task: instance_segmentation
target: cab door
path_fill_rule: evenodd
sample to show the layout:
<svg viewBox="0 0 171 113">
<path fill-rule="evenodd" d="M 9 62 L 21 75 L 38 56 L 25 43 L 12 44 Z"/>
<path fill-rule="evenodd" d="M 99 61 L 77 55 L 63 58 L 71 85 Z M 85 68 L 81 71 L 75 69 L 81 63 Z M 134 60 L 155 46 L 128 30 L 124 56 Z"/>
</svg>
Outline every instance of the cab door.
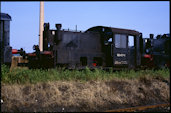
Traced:
<svg viewBox="0 0 171 113">
<path fill-rule="evenodd" d="M 128 47 L 128 36 L 125 34 L 114 34 L 113 39 L 114 37 L 113 42 L 113 62 L 114 68 L 117 67 L 115 68 L 120 67 L 128 67 L 128 57 L 129 53 L 127 52 L 129 52 Z"/>
</svg>

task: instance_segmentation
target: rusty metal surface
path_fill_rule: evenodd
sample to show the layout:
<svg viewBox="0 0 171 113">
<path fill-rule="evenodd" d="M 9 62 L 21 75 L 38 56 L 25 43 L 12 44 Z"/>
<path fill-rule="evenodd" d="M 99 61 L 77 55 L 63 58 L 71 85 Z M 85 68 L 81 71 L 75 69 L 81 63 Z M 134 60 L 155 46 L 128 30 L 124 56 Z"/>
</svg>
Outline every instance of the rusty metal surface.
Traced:
<svg viewBox="0 0 171 113">
<path fill-rule="evenodd" d="M 21 56 L 12 56 L 12 60 L 10 70 L 14 69 L 15 68 L 20 67 L 20 64 L 27 64 L 28 62 L 28 60 L 27 59 L 23 59 L 23 57 Z"/>
<path fill-rule="evenodd" d="M 147 109 L 151 109 L 159 107 L 165 107 L 170 106 L 170 103 L 166 103 L 168 104 L 164 104 L 150 105 L 143 106 L 133 107 L 127 108 L 112 110 L 108 110 L 104 112 L 129 112 L 138 111 L 142 111 Z"/>
</svg>

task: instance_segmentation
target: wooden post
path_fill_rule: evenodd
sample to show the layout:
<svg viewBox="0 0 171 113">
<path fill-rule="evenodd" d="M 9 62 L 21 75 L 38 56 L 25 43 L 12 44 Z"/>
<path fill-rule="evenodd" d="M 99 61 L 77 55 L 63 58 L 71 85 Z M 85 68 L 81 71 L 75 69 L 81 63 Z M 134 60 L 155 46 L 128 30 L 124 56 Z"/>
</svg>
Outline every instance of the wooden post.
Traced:
<svg viewBox="0 0 171 113">
<path fill-rule="evenodd" d="M 40 18 L 39 23 L 39 47 L 40 51 L 43 51 L 43 32 L 44 26 L 43 28 L 44 22 L 44 3 L 42 0 L 40 3 L 40 16 L 39 20 Z"/>
</svg>

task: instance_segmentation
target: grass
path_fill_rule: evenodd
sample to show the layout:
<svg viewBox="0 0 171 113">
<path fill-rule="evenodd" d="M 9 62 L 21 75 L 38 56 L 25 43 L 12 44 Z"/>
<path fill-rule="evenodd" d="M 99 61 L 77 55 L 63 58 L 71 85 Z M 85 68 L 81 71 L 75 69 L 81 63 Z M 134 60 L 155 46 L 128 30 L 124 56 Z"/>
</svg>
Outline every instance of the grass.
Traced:
<svg viewBox="0 0 171 113">
<path fill-rule="evenodd" d="M 109 80 L 117 77 L 118 78 L 125 78 L 132 79 L 144 76 L 150 77 L 151 76 L 160 76 L 165 78 L 169 77 L 170 73 L 169 69 L 153 70 L 144 70 L 136 71 L 132 70 L 118 71 L 114 72 L 111 70 L 107 72 L 107 71 L 100 69 L 96 69 L 93 71 L 92 72 L 89 68 L 85 68 L 87 69 L 81 71 L 77 70 L 65 70 L 62 68 L 50 69 L 46 70 L 38 69 L 33 70 L 31 69 L 24 69 L 20 68 L 14 69 L 10 71 L 9 67 L 8 67 L 5 65 L 1 65 L 1 71 L 2 73 L 1 78 L 1 82 L 4 83 L 12 84 L 15 83 L 19 84 L 32 83 L 42 82 L 53 81 L 59 81 L 57 80 L 66 81 L 66 80 L 68 81 L 72 80 L 77 81 L 81 81 L 100 80 Z"/>
</svg>

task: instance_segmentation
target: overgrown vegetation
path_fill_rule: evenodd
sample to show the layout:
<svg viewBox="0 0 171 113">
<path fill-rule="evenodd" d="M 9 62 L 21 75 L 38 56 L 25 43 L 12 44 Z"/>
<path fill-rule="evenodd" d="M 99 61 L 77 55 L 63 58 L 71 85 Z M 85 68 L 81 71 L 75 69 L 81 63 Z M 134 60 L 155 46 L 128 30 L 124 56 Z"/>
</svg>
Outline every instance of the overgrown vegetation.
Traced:
<svg viewBox="0 0 171 113">
<path fill-rule="evenodd" d="M 169 69 L 153 70 L 144 70 L 136 71 L 132 70 L 118 71 L 113 72 L 112 70 L 107 71 L 100 69 L 96 69 L 92 71 L 88 68 L 87 68 L 84 70 L 78 71 L 80 70 L 66 70 L 62 68 L 51 69 L 45 70 L 41 69 L 37 69 L 31 70 L 33 69 L 17 68 L 10 71 L 9 67 L 8 67 L 5 65 L 1 65 L 1 71 L 2 73 L 1 78 L 1 82 L 3 83 L 7 83 L 11 84 L 15 83 L 19 84 L 30 83 L 44 82 L 51 81 L 65 80 L 84 81 L 82 82 L 93 80 L 110 80 L 116 77 L 119 78 L 126 78 L 131 79 L 141 77 L 153 77 L 158 76 L 166 78 L 169 77 L 170 74 Z"/>
</svg>

